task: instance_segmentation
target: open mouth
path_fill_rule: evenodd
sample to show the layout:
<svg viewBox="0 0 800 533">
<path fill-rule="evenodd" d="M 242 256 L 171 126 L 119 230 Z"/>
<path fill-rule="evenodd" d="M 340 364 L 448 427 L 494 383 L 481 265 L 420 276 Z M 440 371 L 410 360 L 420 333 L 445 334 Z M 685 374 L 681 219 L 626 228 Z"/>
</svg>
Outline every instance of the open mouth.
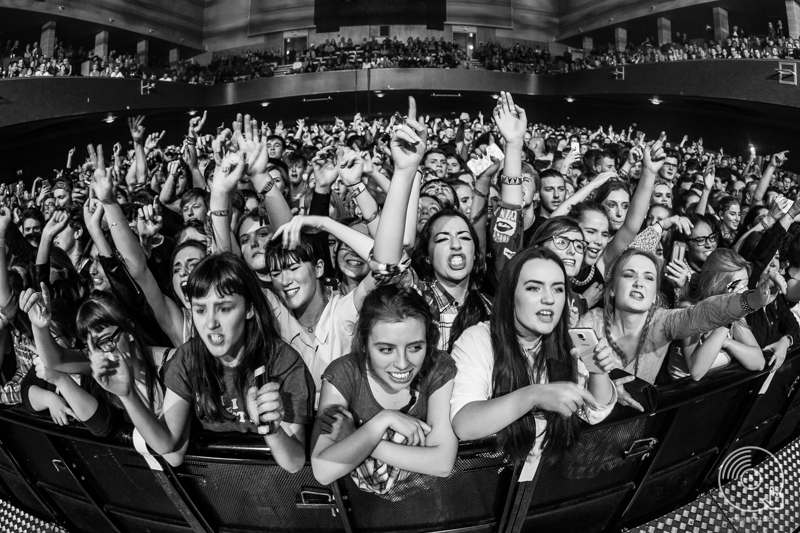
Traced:
<svg viewBox="0 0 800 533">
<path fill-rule="evenodd" d="M 550 310 L 542 310 L 536 313 L 536 314 L 539 319 L 543 322 L 552 322 L 554 318 L 554 313 Z"/>
<path fill-rule="evenodd" d="M 630 294 L 631 298 L 632 298 L 638 301 L 643 301 L 644 299 L 644 295 L 642 292 L 638 291 L 631 291 Z"/>
<path fill-rule="evenodd" d="M 299 287 L 295 288 L 284 290 L 284 294 L 286 298 L 291 298 L 296 295 L 299 291 Z"/>
<path fill-rule="evenodd" d="M 210 344 L 214 346 L 220 346 L 225 343 L 224 342 L 224 336 L 220 334 L 211 334 L 207 336 L 208 339 Z"/>
<path fill-rule="evenodd" d="M 448 258 L 448 266 L 453 270 L 463 270 L 466 266 L 466 258 L 464 254 L 451 254 Z"/>
<path fill-rule="evenodd" d="M 392 380 L 398 383 L 405 383 L 409 381 L 412 373 L 409 369 L 408 371 L 402 372 L 388 372 L 388 374 Z"/>
<path fill-rule="evenodd" d="M 567 258 L 563 258 L 562 261 L 565 267 L 570 267 L 575 266 L 576 262 L 574 259 Z"/>
</svg>

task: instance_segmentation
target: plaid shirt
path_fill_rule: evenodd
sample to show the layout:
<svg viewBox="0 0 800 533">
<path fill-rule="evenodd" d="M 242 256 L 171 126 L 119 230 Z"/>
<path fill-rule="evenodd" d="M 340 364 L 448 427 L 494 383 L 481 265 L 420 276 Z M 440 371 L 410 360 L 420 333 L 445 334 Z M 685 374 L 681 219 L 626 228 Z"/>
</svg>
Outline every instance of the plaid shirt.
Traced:
<svg viewBox="0 0 800 533">
<path fill-rule="evenodd" d="M 20 383 L 23 378 L 27 373 L 33 363 L 33 359 L 37 354 L 33 351 L 34 347 L 33 341 L 25 335 L 13 329 L 11 337 L 12 337 L 16 359 L 17 369 L 13 377 L 4 385 L 0 389 L 0 403 L 8 405 L 13 405 L 22 403 Z"/>
<path fill-rule="evenodd" d="M 433 312 L 440 334 L 439 342 L 437 346 L 439 350 L 447 350 L 452 326 L 459 312 L 459 304 L 457 300 L 444 289 L 438 281 L 432 283 L 426 282 L 421 283 L 423 293 Z"/>
</svg>

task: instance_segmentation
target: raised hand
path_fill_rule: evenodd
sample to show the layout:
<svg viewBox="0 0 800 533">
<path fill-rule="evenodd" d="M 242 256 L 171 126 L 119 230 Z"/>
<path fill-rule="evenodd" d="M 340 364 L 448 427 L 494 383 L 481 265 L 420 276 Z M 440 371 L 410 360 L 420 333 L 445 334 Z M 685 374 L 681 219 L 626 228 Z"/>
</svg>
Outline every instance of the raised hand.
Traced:
<svg viewBox="0 0 800 533">
<path fill-rule="evenodd" d="M 51 297 L 47 287 L 43 282 L 40 284 L 41 292 L 37 293 L 33 288 L 28 288 L 21 293 L 19 305 L 22 312 L 27 314 L 33 326 L 42 329 L 49 329 L 52 318 L 50 308 Z"/>
<path fill-rule="evenodd" d="M 332 147 L 326 147 L 316 153 L 315 157 L 311 160 L 315 185 L 324 188 L 330 187 L 335 181 L 338 174 L 336 165 L 333 159 L 335 149 Z"/>
<path fill-rule="evenodd" d="M 69 221 L 69 214 L 64 211 L 55 211 L 47 222 L 42 230 L 42 240 L 46 242 L 52 241 L 52 239 L 66 227 Z"/>
<path fill-rule="evenodd" d="M 348 148 L 340 149 L 337 160 L 338 173 L 345 185 L 352 186 L 362 182 L 362 176 L 366 167 L 366 163 L 359 153 Z M 371 161 L 369 166 L 372 166 Z"/>
<path fill-rule="evenodd" d="M 189 127 L 189 137 L 198 137 L 205 123 L 207 116 L 207 111 L 204 111 L 202 117 L 194 117 L 190 120 Z"/>
<path fill-rule="evenodd" d="M 788 152 L 788 150 L 773 154 L 770 161 L 771 165 L 777 168 L 782 166 L 788 159 L 786 155 Z"/>
<path fill-rule="evenodd" d="M 157 148 L 161 140 L 165 134 L 165 130 L 161 130 L 163 131 L 159 133 L 153 133 L 148 136 L 145 143 L 145 151 L 149 152 Z"/>
<path fill-rule="evenodd" d="M 163 225 L 163 218 L 161 214 L 160 205 L 156 197 L 152 205 L 145 205 L 138 209 L 137 218 L 137 226 L 139 237 L 146 239 L 152 239 L 158 234 Z"/>
<path fill-rule="evenodd" d="M 672 260 L 666 266 L 665 273 L 665 277 L 671 281 L 674 287 L 679 288 L 683 288 L 688 280 L 689 278 L 689 266 L 683 261 Z"/>
<path fill-rule="evenodd" d="M 237 185 L 244 175 L 246 166 L 244 154 L 240 152 L 229 152 L 222 161 L 222 163 L 215 168 L 214 177 L 211 186 L 213 191 L 228 193 L 237 187 Z"/>
<path fill-rule="evenodd" d="M 145 129 L 143 125 L 142 126 L 145 117 L 140 115 L 141 116 L 132 117 L 128 119 L 128 124 L 132 139 L 135 144 L 143 144 L 145 137 Z"/>
<path fill-rule="evenodd" d="M 98 164 L 93 175 L 92 185 L 96 198 L 101 202 L 105 204 L 111 204 L 116 203 L 115 188 L 115 183 L 111 173 L 106 168 L 103 156 L 103 149 L 102 145 L 97 145 L 96 150 L 98 160 Z"/>
<path fill-rule="evenodd" d="M 102 221 L 104 213 L 104 207 L 102 203 L 95 199 L 88 199 L 83 206 L 83 210 L 84 222 L 90 235 L 102 232 L 101 220 Z"/>
<path fill-rule="evenodd" d="M 647 144 L 644 152 L 643 167 L 646 169 L 656 175 L 663 165 L 666 157 L 662 142 L 660 141 L 653 141 Z"/>
<path fill-rule="evenodd" d="M 769 209 L 769 215 L 775 220 L 779 220 L 782 216 L 785 210 L 790 203 L 789 199 L 783 196 L 777 196 L 772 202 Z"/>
<path fill-rule="evenodd" d="M 527 126 L 527 118 L 524 109 L 514 104 L 511 94 L 506 92 L 501 92 L 493 113 L 494 120 L 501 134 L 507 143 L 517 142 L 522 143 Z"/>
<path fill-rule="evenodd" d="M 12 222 L 12 212 L 10 208 L 6 205 L 0 205 L 0 236 L 4 237 L 6 233 L 7 229 Z"/>
<path fill-rule="evenodd" d="M 290 250 L 295 248 L 299 245 L 302 233 L 304 229 L 308 233 L 314 233 L 323 229 L 322 226 L 323 217 L 311 215 L 295 215 L 291 221 L 284 224 L 276 230 L 272 238 L 273 241 L 280 239 L 283 247 Z"/>
<path fill-rule="evenodd" d="M 96 346 L 95 341 L 92 335 L 88 335 L 88 341 L 92 372 L 93 377 L 103 389 L 120 397 L 126 397 L 133 391 L 133 379 L 128 360 L 130 356 L 120 353 L 112 353 L 104 352 Z"/>
<path fill-rule="evenodd" d="M 426 150 L 427 128 L 423 119 L 417 120 L 417 112 L 416 103 L 413 97 L 408 98 L 409 103 L 408 116 L 404 124 L 396 126 L 390 144 L 391 154 L 397 170 L 416 170 Z"/>
</svg>

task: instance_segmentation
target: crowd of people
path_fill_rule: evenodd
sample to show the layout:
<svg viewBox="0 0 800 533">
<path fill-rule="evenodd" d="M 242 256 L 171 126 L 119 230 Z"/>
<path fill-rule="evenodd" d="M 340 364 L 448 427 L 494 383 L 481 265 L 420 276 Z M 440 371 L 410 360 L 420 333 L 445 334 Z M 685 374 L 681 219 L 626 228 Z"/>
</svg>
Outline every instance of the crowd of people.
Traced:
<svg viewBox="0 0 800 533">
<path fill-rule="evenodd" d="M 282 55 L 280 50 L 266 48 L 215 54 L 209 65 L 202 65 L 192 60 L 185 60 L 168 69 L 142 69 L 136 54 L 120 55 L 112 52 L 107 59 L 58 43 L 51 58 L 43 56 L 38 43 L 21 48 L 19 41 L 7 41 L 3 57 L 12 58 L 7 67 L 0 66 L 0 78 L 80 75 L 80 62 L 92 58 L 89 76 L 139 78 L 206 84 L 227 83 L 274 76 L 279 65 L 289 65 L 284 74 L 379 68 L 436 68 L 467 69 L 474 68 L 473 59 L 486 70 L 533 74 L 557 73 L 637 63 L 706 59 L 740 59 L 745 58 L 800 59 L 800 40 L 788 37 L 779 21 L 775 27 L 770 23 L 765 36 L 751 36 L 734 25 L 728 37 L 720 41 L 713 41 L 713 31 L 704 39 L 690 40 L 687 34 L 676 33 L 674 41 L 659 46 L 654 39 L 649 38 L 638 47 L 629 42 L 623 51 L 610 44 L 583 54 L 575 53 L 569 48 L 560 55 L 552 55 L 547 46 L 515 44 L 510 46 L 496 41 L 480 42 L 473 51 L 441 37 L 409 38 L 404 41 L 397 38 L 363 38 L 361 43 L 342 37 L 307 46 L 301 50 L 290 48 Z"/>
<path fill-rule="evenodd" d="M 84 61 L 91 60 L 91 67 L 88 76 L 97 77 L 142 78 L 144 74 L 140 65 L 138 57 L 134 54 L 119 54 L 115 51 L 111 51 L 106 59 L 97 55 L 91 50 L 85 50 L 81 47 L 76 49 L 71 45 L 65 45 L 62 40 L 57 42 L 51 55 L 46 57 L 38 42 L 27 44 L 23 50 L 19 42 L 8 40 L 1 54 L 0 58 L 8 58 L 6 67 L 0 60 L 0 79 L 5 78 L 47 77 L 54 76 L 60 77 L 81 75 L 81 66 Z"/>
<path fill-rule="evenodd" d="M 721 368 L 740 366 L 743 372 L 779 367 L 800 331 L 791 309 L 800 299 L 800 203 L 793 175 L 782 170 L 786 152 L 745 160 L 705 150 L 702 141 L 650 139 L 632 127 L 623 131 L 531 124 L 509 93 L 501 93 L 488 120 L 463 114 L 457 119 L 425 116 L 411 97 L 407 112 L 384 119 L 270 125 L 245 115 L 212 136 L 205 114 L 190 119 L 182 146 L 161 146 L 164 132 L 147 135 L 143 116 L 129 118 L 130 142 L 90 146 L 84 162 L 72 149 L 61 172 L 28 185 L 0 186 L 0 352 L 17 367 L 0 389 L 0 402 L 47 415 L 57 424 L 83 424 L 94 434 L 107 435 L 129 423 L 154 452 L 179 465 L 192 437 L 191 423 L 210 431 L 261 434 L 280 467 L 295 473 L 310 459 L 315 478 L 324 484 L 349 475 L 362 490 L 396 501 L 419 485 L 419 476 L 449 476 L 461 441 L 496 435 L 498 449 L 530 479 L 545 451 L 556 455 L 576 444 L 581 420 L 594 425 L 616 409 L 648 410 L 634 383 L 656 384 L 683 379 L 699 380 Z"/>
</svg>

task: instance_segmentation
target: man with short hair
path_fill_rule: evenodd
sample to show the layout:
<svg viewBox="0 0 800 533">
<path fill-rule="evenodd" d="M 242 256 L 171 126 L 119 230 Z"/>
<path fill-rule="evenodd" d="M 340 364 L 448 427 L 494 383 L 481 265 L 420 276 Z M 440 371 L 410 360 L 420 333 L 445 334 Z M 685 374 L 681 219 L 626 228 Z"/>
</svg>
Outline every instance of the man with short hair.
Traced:
<svg viewBox="0 0 800 533">
<path fill-rule="evenodd" d="M 666 155 L 665 161 L 658 174 L 660 178 L 672 184 L 676 178 L 678 167 L 678 153 L 673 149 L 669 149 L 665 151 Z"/>
<path fill-rule="evenodd" d="M 72 204 L 72 187 L 69 182 L 63 180 L 59 180 L 53 185 L 52 192 L 57 207 L 70 207 Z"/>
<path fill-rule="evenodd" d="M 422 166 L 431 170 L 435 173 L 438 179 L 442 179 L 446 176 L 447 168 L 447 158 L 444 152 L 438 149 L 432 149 L 425 153 L 422 162 Z"/>
</svg>

